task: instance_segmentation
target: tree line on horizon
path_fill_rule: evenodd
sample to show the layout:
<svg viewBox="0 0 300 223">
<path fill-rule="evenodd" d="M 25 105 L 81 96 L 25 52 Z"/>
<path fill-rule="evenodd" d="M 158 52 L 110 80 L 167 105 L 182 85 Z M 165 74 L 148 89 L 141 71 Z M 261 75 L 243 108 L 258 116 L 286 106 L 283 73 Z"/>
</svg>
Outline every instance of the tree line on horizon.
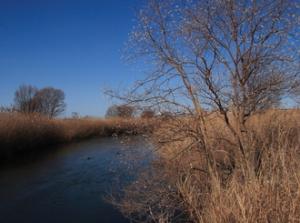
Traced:
<svg viewBox="0 0 300 223">
<path fill-rule="evenodd" d="M 139 115 L 138 113 L 138 109 L 135 107 L 131 105 L 123 104 L 119 105 L 113 105 L 108 108 L 105 115 L 106 118 L 112 118 L 116 117 L 125 118 L 130 118 L 138 116 L 142 118 L 153 118 L 155 115 L 156 117 L 156 112 L 150 108 L 142 108 L 142 110 Z"/>
<path fill-rule="evenodd" d="M 22 85 L 15 91 L 14 98 L 14 102 L 12 106 L 8 107 L 1 107 L 1 112 L 17 112 L 25 114 L 31 114 L 33 113 L 40 114 L 49 118 L 53 118 L 58 116 L 62 114 L 65 110 L 66 106 L 65 99 L 65 93 L 61 89 L 57 89 L 52 87 L 46 87 L 39 89 L 37 87 L 30 85 Z"/>
<path fill-rule="evenodd" d="M 63 90 L 52 87 L 45 87 L 40 89 L 34 86 L 30 85 L 22 85 L 15 91 L 14 98 L 14 103 L 9 107 L 0 107 L 0 112 L 17 112 L 25 114 L 39 114 L 45 116 L 49 118 L 53 118 L 59 116 L 65 111 L 66 107 L 65 98 L 65 94 Z M 142 118 L 151 118 L 156 115 L 155 111 L 149 108 L 143 108 L 141 112 L 137 115 L 137 109 L 133 106 L 125 104 L 115 104 L 107 108 L 105 116 L 107 118 L 113 118 L 117 117 L 124 118 L 132 118 L 138 116 Z M 72 115 L 73 118 L 79 118 L 80 116 L 77 112 L 73 112 Z"/>
</svg>

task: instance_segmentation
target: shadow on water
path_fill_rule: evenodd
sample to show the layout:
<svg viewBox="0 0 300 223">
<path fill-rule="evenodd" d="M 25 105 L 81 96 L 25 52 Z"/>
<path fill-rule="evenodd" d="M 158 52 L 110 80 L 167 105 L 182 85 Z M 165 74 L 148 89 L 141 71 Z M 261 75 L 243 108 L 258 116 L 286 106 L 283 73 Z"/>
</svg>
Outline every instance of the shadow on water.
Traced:
<svg viewBox="0 0 300 223">
<path fill-rule="evenodd" d="M 95 139 L 89 141 L 62 146 L 54 150 L 25 161 L 21 161 L 17 164 L 1 167 L 0 172 L 0 222 L 10 223 L 11 222 L 28 222 L 32 223 L 39 222 L 48 223 L 59 222 L 87 222 L 91 223 L 96 222 L 118 222 L 116 223 L 129 222 L 121 214 L 103 199 L 109 191 L 131 181 L 139 168 L 145 167 L 151 159 L 151 148 L 142 138 L 138 137 L 130 138 L 129 143 L 123 144 L 120 139 L 110 138 Z"/>
</svg>

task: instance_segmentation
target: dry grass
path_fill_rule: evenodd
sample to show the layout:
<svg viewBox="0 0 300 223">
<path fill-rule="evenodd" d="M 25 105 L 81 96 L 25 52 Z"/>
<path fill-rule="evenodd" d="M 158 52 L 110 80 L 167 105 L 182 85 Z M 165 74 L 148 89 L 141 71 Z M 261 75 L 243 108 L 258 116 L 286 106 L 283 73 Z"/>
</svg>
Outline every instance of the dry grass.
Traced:
<svg viewBox="0 0 300 223">
<path fill-rule="evenodd" d="M 216 169 L 207 171 L 204 166 L 205 161 L 200 146 L 193 143 L 193 133 L 195 120 L 187 118 L 175 119 L 169 122 L 164 123 L 161 128 L 156 131 L 155 138 L 160 159 L 153 165 L 152 169 L 142 174 L 138 180 L 127 188 L 123 199 L 114 202 L 126 216 L 138 222 L 214 222 L 218 223 L 245 222 L 300 222 L 300 114 L 299 110 L 280 111 L 274 110 L 253 117 L 249 120 L 246 140 L 247 158 L 246 162 L 242 161 L 236 154 L 238 149 L 232 141 L 232 137 L 223 124 L 216 116 L 208 118 L 209 143 L 213 151 L 213 155 L 217 164 Z M 256 158 L 258 153 L 261 157 L 258 172 Z"/>
<path fill-rule="evenodd" d="M 140 134 L 151 128 L 150 122 L 149 120 L 131 119 L 82 119 L 65 119 L 61 120 L 49 119 L 36 115 L 29 115 L 1 113 L 0 116 L 0 160 L 2 159 L 11 158 L 18 154 L 23 154 L 30 150 L 41 150 L 52 145 L 90 138 L 93 137 L 101 137 L 124 134 Z"/>
</svg>

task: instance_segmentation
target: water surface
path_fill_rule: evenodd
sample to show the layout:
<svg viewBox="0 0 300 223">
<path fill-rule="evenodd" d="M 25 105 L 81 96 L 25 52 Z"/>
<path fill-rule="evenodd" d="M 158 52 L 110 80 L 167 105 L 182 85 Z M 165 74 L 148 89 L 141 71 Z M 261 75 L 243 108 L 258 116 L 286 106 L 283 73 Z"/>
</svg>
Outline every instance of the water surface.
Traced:
<svg viewBox="0 0 300 223">
<path fill-rule="evenodd" d="M 133 171 L 135 173 L 141 168 L 146 166 L 150 158 L 149 151 L 149 147 L 145 141 L 140 138 L 131 138 L 130 143 L 123 144 L 120 139 L 114 138 L 103 138 L 59 147 L 33 158 L 29 159 L 25 162 L 15 163 L 9 166 L 1 167 L 0 172 L 0 222 L 7 223 L 21 222 L 40 223 L 57 223 L 64 222 L 68 223 L 85 222 L 89 223 L 98 222 L 115 222 L 119 223 L 128 222 L 121 214 L 103 199 L 112 191 L 117 190 L 127 183 L 134 179 Z"/>
</svg>

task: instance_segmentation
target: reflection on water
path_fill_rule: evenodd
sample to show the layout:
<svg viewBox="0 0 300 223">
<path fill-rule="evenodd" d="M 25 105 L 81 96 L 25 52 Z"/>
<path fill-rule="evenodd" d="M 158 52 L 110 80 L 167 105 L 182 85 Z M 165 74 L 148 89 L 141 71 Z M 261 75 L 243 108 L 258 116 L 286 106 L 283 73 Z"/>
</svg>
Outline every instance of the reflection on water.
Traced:
<svg viewBox="0 0 300 223">
<path fill-rule="evenodd" d="M 39 222 L 45 223 L 50 222 L 68 222 L 72 223 L 79 222 L 121 222 L 128 222 L 122 215 L 109 204 L 104 201 L 103 197 L 110 191 L 117 188 L 133 179 L 133 173 L 136 173 L 139 168 L 143 168 L 151 158 L 151 152 L 149 147 L 145 141 L 140 138 L 132 138 L 129 143 L 123 144 L 117 138 L 105 138 L 63 146 L 52 151 L 42 155 L 36 159 L 6 167 L 2 167 L 0 171 L 0 222 L 6 223 L 13 222 L 28 222 L 32 223 Z"/>
</svg>

